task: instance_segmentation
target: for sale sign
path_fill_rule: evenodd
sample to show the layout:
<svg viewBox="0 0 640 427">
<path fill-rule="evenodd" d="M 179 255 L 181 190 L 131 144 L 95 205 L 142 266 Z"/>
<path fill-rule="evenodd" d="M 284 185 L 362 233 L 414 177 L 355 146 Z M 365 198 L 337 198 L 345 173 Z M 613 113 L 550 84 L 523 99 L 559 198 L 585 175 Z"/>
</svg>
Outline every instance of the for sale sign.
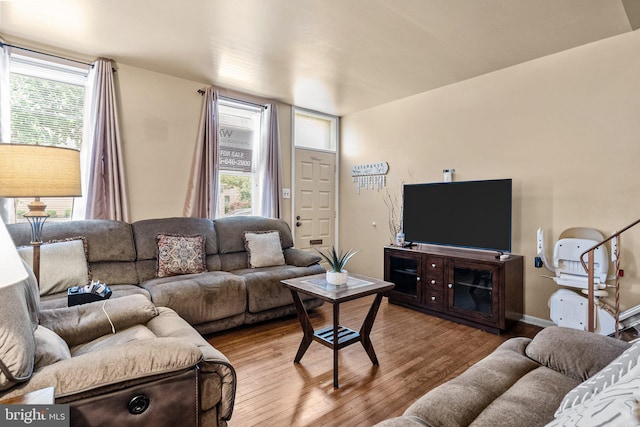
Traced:
<svg viewBox="0 0 640 427">
<path fill-rule="evenodd" d="M 250 129 L 231 126 L 220 123 L 219 134 L 219 143 L 220 147 L 219 154 L 219 160 L 220 168 L 227 171 L 248 172 L 252 172 L 252 159 L 253 151 L 254 131 Z"/>
</svg>

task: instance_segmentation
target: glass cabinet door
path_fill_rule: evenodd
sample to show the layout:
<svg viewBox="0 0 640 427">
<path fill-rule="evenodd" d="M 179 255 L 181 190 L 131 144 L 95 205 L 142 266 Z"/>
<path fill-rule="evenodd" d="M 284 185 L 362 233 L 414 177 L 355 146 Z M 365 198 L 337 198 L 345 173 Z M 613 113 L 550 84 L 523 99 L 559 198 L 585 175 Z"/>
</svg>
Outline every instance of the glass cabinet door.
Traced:
<svg viewBox="0 0 640 427">
<path fill-rule="evenodd" d="M 498 308 L 498 290 L 494 285 L 497 280 L 497 271 L 489 266 L 483 265 L 475 265 L 471 263 L 454 263 L 449 270 L 449 281 L 447 285 L 449 309 L 456 312 L 463 313 L 480 318 L 495 318 Z"/>
<path fill-rule="evenodd" d="M 419 255 L 410 253 L 387 253 L 385 257 L 385 279 L 395 284 L 390 294 L 394 299 L 408 301 L 415 301 L 420 300 L 421 294 L 421 258 Z"/>
</svg>

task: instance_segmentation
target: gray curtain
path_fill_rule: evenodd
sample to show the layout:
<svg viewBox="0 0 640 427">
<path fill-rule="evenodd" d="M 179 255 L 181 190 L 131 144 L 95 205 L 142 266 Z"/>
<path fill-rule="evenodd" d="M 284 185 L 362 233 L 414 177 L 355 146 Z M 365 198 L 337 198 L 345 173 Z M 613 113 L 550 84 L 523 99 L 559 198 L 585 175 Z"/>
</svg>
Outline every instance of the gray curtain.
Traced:
<svg viewBox="0 0 640 427">
<path fill-rule="evenodd" d="M 259 177 L 260 183 L 259 187 L 260 191 L 259 198 L 260 207 L 259 211 L 262 216 L 277 218 L 282 218 L 283 210 L 282 187 L 282 173 L 281 166 L 278 113 L 276 104 L 268 104 L 263 117 L 266 117 L 262 143 L 263 151 L 259 165 Z"/>
<path fill-rule="evenodd" d="M 218 118 L 217 107 L 218 91 L 212 87 L 205 88 L 203 105 L 198 136 L 184 209 L 184 216 L 188 217 L 215 218 L 217 210 L 218 182 L 218 164 L 219 160 L 218 141 Z"/>
<path fill-rule="evenodd" d="M 129 222 L 129 210 L 123 161 L 123 154 L 119 129 L 114 77 L 112 60 L 100 58 L 94 63 L 89 78 L 89 86 L 91 93 L 91 99 L 89 107 L 89 119 L 88 138 L 84 141 L 83 145 L 87 144 L 87 170 L 85 210 L 84 218 L 89 219 L 109 219 Z"/>
<path fill-rule="evenodd" d="M 10 122 L 10 47 L 4 45 L 0 38 L 0 143 L 11 143 Z M 0 198 L 0 218 L 6 223 L 14 223 L 15 219 L 14 198 Z"/>
</svg>

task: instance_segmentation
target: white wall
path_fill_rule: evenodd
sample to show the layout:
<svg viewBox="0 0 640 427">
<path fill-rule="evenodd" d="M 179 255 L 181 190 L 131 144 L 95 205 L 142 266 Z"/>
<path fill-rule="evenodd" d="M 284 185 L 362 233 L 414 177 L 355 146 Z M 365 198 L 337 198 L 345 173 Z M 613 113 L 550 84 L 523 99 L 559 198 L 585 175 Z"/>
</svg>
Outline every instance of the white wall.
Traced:
<svg viewBox="0 0 640 427">
<path fill-rule="evenodd" d="M 388 190 L 399 195 L 402 182 L 442 182 L 442 169 L 456 168 L 455 180 L 512 178 L 514 186 L 513 253 L 525 255 L 525 314 L 548 320 L 547 300 L 556 287 L 550 280 L 540 277 L 548 271 L 533 269 L 533 259 L 536 254 L 536 228 L 544 227 L 550 248 L 563 229 L 576 226 L 595 227 L 607 235 L 640 217 L 640 49 L 640 32 L 636 31 L 550 56 L 344 117 L 341 124 L 340 240 L 343 248 L 354 247 L 363 251 L 350 261 L 349 270 L 383 277 L 383 246 L 391 241 L 387 226 L 388 213 L 383 201 L 384 192 L 365 190 L 358 196 L 349 176 L 353 164 L 385 161 L 389 162 Z M 640 282 L 638 264 L 640 257 L 640 231 L 639 227 L 623 235 L 623 304 L 640 304 Z"/>
</svg>

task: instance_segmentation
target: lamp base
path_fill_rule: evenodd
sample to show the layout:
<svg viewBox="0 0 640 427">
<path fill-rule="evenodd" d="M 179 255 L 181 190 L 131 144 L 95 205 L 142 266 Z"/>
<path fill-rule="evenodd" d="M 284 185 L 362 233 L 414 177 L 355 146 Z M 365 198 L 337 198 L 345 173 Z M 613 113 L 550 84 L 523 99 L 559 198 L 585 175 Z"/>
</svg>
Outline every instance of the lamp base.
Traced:
<svg viewBox="0 0 640 427">
<path fill-rule="evenodd" d="M 40 255 L 40 247 L 42 243 L 42 231 L 45 221 L 50 215 L 45 211 L 46 207 L 45 203 L 41 202 L 39 197 L 36 197 L 32 202 L 28 204 L 29 210 L 22 216 L 27 219 L 31 226 L 31 244 L 33 247 L 33 269 L 36 280 L 39 285 Z"/>
</svg>

